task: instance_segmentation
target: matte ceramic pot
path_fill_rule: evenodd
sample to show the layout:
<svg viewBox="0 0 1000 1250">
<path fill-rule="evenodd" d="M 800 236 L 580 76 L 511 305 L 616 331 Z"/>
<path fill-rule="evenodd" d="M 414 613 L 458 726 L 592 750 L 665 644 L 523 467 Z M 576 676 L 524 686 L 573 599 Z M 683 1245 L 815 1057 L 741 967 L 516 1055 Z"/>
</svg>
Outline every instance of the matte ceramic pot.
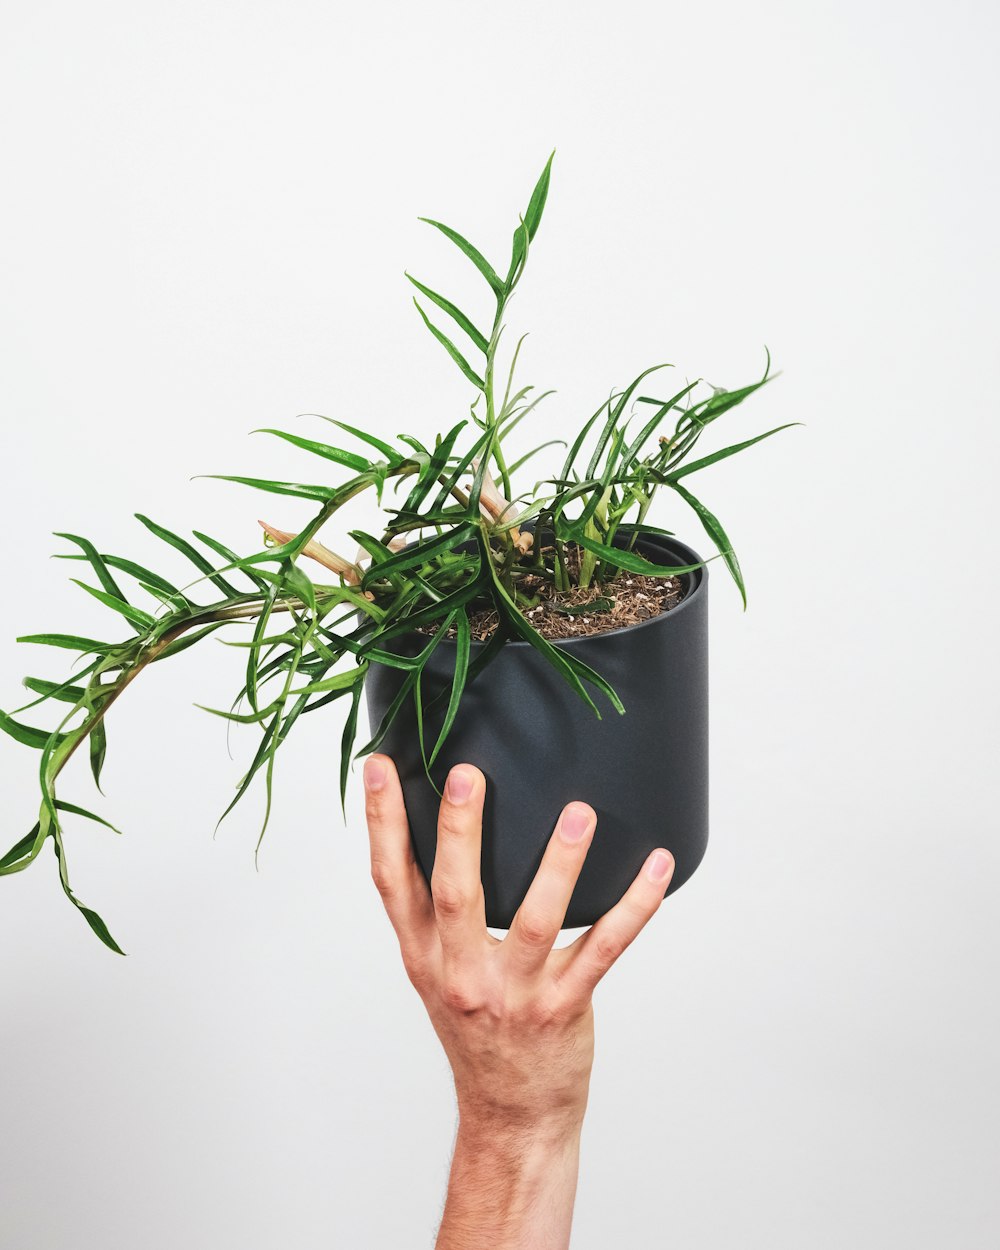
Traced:
<svg viewBox="0 0 1000 1250">
<path fill-rule="evenodd" d="M 586 800 L 598 814 L 597 830 L 566 916 L 565 927 L 589 925 L 619 900 L 652 849 L 662 845 L 674 853 L 676 868 L 668 894 L 690 878 L 704 855 L 708 838 L 707 568 L 681 576 L 686 590 L 681 604 L 647 621 L 603 634 L 555 642 L 603 675 L 621 697 L 627 712 L 620 716 L 600 692 L 589 688 L 603 715 L 601 720 L 526 641 L 508 642 L 463 694 L 458 716 L 432 771 L 439 788 L 452 765 L 467 761 L 481 768 L 487 779 L 482 858 L 487 924 L 506 929 L 532 881 L 562 806 L 572 800 Z M 394 720 L 379 750 L 393 757 L 400 775 L 417 858 L 429 881 L 434 864 L 439 798 L 424 773 L 412 701 L 408 699 Z M 405 676 L 397 669 L 372 663 L 365 684 L 370 722 L 377 727 Z M 454 668 L 455 644 L 445 639 L 432 654 L 421 685 L 425 710 L 439 692 L 450 688 Z M 638 549 L 657 564 L 689 565 L 702 558 L 673 538 L 643 536 Z M 425 721 L 430 742 L 435 742 L 448 693 Z M 426 636 L 397 639 L 397 650 L 412 654 L 426 644 Z"/>
</svg>

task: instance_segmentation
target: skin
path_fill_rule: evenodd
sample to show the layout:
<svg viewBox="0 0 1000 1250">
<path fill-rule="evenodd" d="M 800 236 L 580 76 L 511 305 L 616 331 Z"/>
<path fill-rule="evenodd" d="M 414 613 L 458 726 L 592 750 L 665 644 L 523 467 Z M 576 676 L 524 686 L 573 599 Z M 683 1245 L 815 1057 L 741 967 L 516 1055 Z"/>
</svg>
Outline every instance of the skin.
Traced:
<svg viewBox="0 0 1000 1250">
<path fill-rule="evenodd" d="M 391 759 L 376 754 L 366 762 L 365 781 L 372 875 L 397 936 L 406 972 L 421 998 L 452 1067 L 460 1116 L 445 1208 L 436 1250 L 567 1250 L 578 1174 L 580 1138 L 594 1053 L 593 989 L 658 909 L 674 869 L 673 859 L 665 849 L 654 850 L 622 900 L 570 946 L 553 948 L 576 881 L 596 830 L 596 815 L 587 804 L 573 802 L 563 810 L 535 878 L 504 940 L 487 933 L 480 867 L 485 778 L 473 765 L 459 764 L 449 774 L 439 815 L 437 851 L 430 890 L 414 857 L 399 779 Z"/>
</svg>

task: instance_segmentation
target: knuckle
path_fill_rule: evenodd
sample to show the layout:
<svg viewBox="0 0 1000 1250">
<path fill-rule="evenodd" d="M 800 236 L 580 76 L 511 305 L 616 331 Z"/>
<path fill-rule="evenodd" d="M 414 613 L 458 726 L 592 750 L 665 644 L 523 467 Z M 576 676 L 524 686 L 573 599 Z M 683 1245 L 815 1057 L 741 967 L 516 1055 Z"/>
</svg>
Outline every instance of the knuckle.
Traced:
<svg viewBox="0 0 1000 1250">
<path fill-rule="evenodd" d="M 465 1015 L 471 1015 L 477 1011 L 479 1004 L 478 998 L 465 981 L 454 976 L 450 976 L 445 978 L 440 990 L 441 1001 L 448 1010 L 456 1014 Z"/>
<path fill-rule="evenodd" d="M 396 895 L 397 889 L 397 881 L 394 873 L 388 864 L 384 860 L 376 858 L 371 861 L 371 875 L 374 885 L 383 899 L 388 899 Z"/>
<path fill-rule="evenodd" d="M 438 826 L 438 834 L 445 837 L 460 838 L 466 833 L 468 826 L 468 821 L 446 801 L 442 805 L 439 813 Z"/>
<path fill-rule="evenodd" d="M 461 915 L 469 908 L 470 900 L 465 890 L 456 883 L 445 878 L 433 880 L 432 889 L 432 896 L 436 914 L 446 919 L 452 919 Z"/>
<path fill-rule="evenodd" d="M 365 805 L 366 817 L 369 825 L 378 825 L 383 823 L 385 808 L 382 794 L 366 791 L 365 798 Z"/>
<path fill-rule="evenodd" d="M 626 936 L 615 933 L 607 932 L 596 934 L 594 939 L 595 955 L 600 965 L 605 966 L 611 965 L 622 955 L 629 945 L 629 940 Z"/>
<path fill-rule="evenodd" d="M 540 997 L 531 1000 L 527 1008 L 527 1013 L 528 1022 L 533 1029 L 539 1031 L 546 1031 L 562 1023 L 562 1012 L 558 1005 L 548 998 Z"/>
<path fill-rule="evenodd" d="M 520 941 L 525 945 L 534 949 L 543 948 L 551 944 L 554 939 L 550 927 L 540 915 L 525 912 L 518 920 L 517 935 Z"/>
<path fill-rule="evenodd" d="M 428 985 L 430 980 L 430 961 L 425 954 L 411 951 L 404 949 L 402 953 L 403 963 L 406 974 L 411 983 L 417 990 L 422 992 Z"/>
</svg>

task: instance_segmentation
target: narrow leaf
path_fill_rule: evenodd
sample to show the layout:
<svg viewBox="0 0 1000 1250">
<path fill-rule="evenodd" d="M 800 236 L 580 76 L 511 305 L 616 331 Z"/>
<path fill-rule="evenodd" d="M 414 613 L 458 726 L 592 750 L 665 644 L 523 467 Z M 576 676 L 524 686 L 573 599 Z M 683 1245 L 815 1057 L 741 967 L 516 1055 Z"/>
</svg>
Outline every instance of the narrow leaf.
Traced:
<svg viewBox="0 0 1000 1250">
<path fill-rule="evenodd" d="M 229 598 L 238 597 L 239 592 L 219 574 L 214 569 L 210 562 L 188 541 L 142 514 L 136 514 L 136 519 L 158 538 L 182 554 L 219 589 Z"/>
<path fill-rule="evenodd" d="M 102 590 L 99 590 L 75 578 L 70 580 L 90 594 L 99 601 L 128 620 L 141 631 L 150 630 L 156 623 L 155 617 Z"/>
<path fill-rule="evenodd" d="M 106 559 L 99 554 L 94 546 L 88 539 L 68 533 L 56 533 L 55 537 L 61 537 L 78 545 L 83 553 L 81 557 L 89 562 L 105 591 L 120 600 L 125 600 L 126 597 L 117 584 L 108 569 Z"/>
<path fill-rule="evenodd" d="M 370 461 L 361 456 L 326 444 L 311 440 L 275 428 L 263 428 L 252 432 L 269 434 L 284 440 L 301 449 L 359 472 L 368 471 L 371 467 Z"/>
<path fill-rule="evenodd" d="M 77 636 L 58 634 L 37 634 L 17 637 L 16 641 L 21 643 L 52 646 L 57 648 L 78 651 L 84 654 L 92 654 L 98 652 L 108 652 L 111 648 L 111 644 Z"/>
<path fill-rule="evenodd" d="M 503 283 L 493 268 L 481 253 L 467 240 L 456 231 L 440 222 L 435 220 L 421 217 L 420 220 L 435 227 L 460 249 L 472 262 L 489 284 L 498 297 L 502 295 L 504 288 Z"/>
<path fill-rule="evenodd" d="M 684 466 L 670 473 L 667 480 L 672 484 L 681 478 L 740 452 L 784 430 L 802 424 L 798 422 L 792 422 L 783 424 L 757 436 L 736 444 L 731 445 L 723 449 Z"/>
<path fill-rule="evenodd" d="M 43 750 L 53 735 L 43 730 L 18 722 L 0 710 L 0 730 L 22 744 L 38 750 Z M 67 735 L 59 733 L 55 735 L 57 744 L 63 741 Z"/>
<path fill-rule="evenodd" d="M 729 570 L 739 590 L 744 608 L 747 604 L 745 585 L 739 563 L 730 541 L 720 522 L 706 507 L 679 483 L 674 482 L 670 485 L 696 512 L 710 538 L 714 542 Z"/>
<path fill-rule="evenodd" d="M 0 859 L 0 875 L 6 875 L 14 871 L 18 871 L 37 856 L 38 852 L 35 845 L 39 830 L 38 823 L 28 834 L 6 852 Z M 20 865 L 16 869 L 14 865 Z"/>
<path fill-rule="evenodd" d="M 267 480 L 235 475 L 201 475 L 212 480 L 220 480 L 248 486 L 265 492 L 322 502 L 326 502 L 334 497 L 336 491 L 326 486 Z"/>
<path fill-rule="evenodd" d="M 459 708 L 467 679 L 471 648 L 471 631 L 468 616 L 464 609 L 454 615 L 456 634 L 456 657 L 450 697 L 440 732 L 427 762 L 428 769 L 432 766 L 444 745 L 451 730 Z M 439 628 L 443 633 L 445 628 L 443 624 Z"/>
<path fill-rule="evenodd" d="M 451 340 L 437 327 L 431 321 L 416 298 L 413 301 L 426 327 L 445 349 L 469 381 L 480 391 L 484 391 L 484 381 L 475 372 Z"/>
<path fill-rule="evenodd" d="M 466 315 L 450 301 L 405 272 L 405 277 L 428 299 L 448 315 L 466 334 L 475 345 L 483 354 L 487 354 L 489 345 L 487 338 L 482 334 Z"/>
<path fill-rule="evenodd" d="M 652 562 L 630 550 L 611 546 L 589 537 L 585 534 L 574 530 L 571 535 L 573 541 L 597 555 L 607 563 L 630 572 L 637 573 L 652 577 L 669 577 L 691 572 L 703 567 L 701 563 L 689 565 L 675 566 L 660 565 Z"/>
<path fill-rule="evenodd" d="M 64 800 L 56 800 L 56 805 L 57 809 L 86 818 L 103 826 L 120 835 L 121 831 L 105 819 L 90 811 L 77 805 Z"/>
<path fill-rule="evenodd" d="M 530 241 L 534 238 L 541 220 L 549 189 L 551 168 L 555 153 L 553 150 L 533 190 L 524 219 Z"/>
<path fill-rule="evenodd" d="M 362 589 L 368 589 L 370 582 L 379 580 L 397 572 L 429 562 L 441 554 L 451 551 L 475 536 L 478 527 L 470 523 L 466 523 L 433 538 L 419 540 L 413 545 L 393 554 L 389 559 L 367 570 L 362 580 Z"/>
</svg>

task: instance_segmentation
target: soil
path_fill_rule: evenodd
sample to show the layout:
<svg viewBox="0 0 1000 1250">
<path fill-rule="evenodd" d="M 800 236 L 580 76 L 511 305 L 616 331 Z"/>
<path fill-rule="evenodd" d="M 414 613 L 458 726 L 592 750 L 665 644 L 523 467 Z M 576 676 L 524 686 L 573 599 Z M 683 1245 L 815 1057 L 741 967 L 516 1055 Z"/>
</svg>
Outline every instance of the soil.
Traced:
<svg viewBox="0 0 1000 1250">
<path fill-rule="evenodd" d="M 685 596 L 681 577 L 660 578 L 622 571 L 617 578 L 601 586 L 557 592 L 550 581 L 527 575 L 518 584 L 525 595 L 538 595 L 538 604 L 525 612 L 526 618 L 543 637 L 550 641 L 594 635 L 639 623 L 665 612 L 678 605 Z M 486 641 L 496 629 L 498 618 L 495 608 L 490 606 L 472 610 L 469 617 L 473 641 Z"/>
</svg>

